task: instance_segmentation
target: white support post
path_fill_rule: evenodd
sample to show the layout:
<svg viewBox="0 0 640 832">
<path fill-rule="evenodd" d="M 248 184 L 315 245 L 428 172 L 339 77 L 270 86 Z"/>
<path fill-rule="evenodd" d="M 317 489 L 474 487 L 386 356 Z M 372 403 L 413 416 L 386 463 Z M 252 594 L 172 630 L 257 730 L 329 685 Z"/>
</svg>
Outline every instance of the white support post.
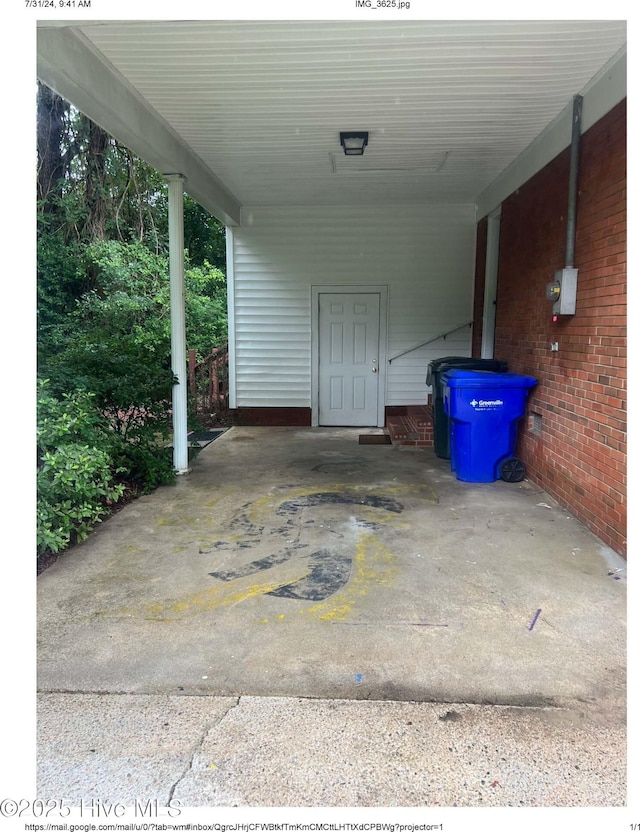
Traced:
<svg viewBox="0 0 640 832">
<path fill-rule="evenodd" d="M 227 295 L 228 341 L 228 408 L 233 409 L 237 408 L 236 385 L 236 337 L 235 314 L 235 277 L 234 266 L 235 262 L 234 253 L 233 228 L 226 225 L 226 261 Z"/>
<path fill-rule="evenodd" d="M 170 296 L 171 352 L 171 362 L 172 370 L 178 381 L 172 388 L 173 437 L 173 463 L 177 474 L 189 473 L 188 459 L 187 420 L 187 383 L 184 284 L 184 219 L 183 198 L 185 177 L 180 174 L 170 174 L 166 176 L 169 189 L 169 209 L 168 213 L 169 227 Z"/>
</svg>

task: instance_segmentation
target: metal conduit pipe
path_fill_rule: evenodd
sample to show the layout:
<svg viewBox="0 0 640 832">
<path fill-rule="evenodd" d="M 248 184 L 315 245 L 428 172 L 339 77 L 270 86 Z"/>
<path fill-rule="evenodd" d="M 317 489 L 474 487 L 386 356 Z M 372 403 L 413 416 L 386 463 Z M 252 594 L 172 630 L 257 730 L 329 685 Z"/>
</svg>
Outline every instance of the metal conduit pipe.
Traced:
<svg viewBox="0 0 640 832">
<path fill-rule="evenodd" d="M 578 173 L 582 107 L 583 97 L 576 94 L 573 99 L 573 105 L 570 162 L 568 205 L 565 268 L 574 268 L 576 233 L 576 212 L 578 189 Z"/>
<path fill-rule="evenodd" d="M 553 320 L 557 321 L 560 315 L 576 315 L 576 309 L 578 269 L 574 265 L 576 236 L 576 213 L 578 190 L 578 177 L 579 151 L 581 130 L 582 96 L 576 94 L 573 99 L 572 127 L 571 136 L 569 182 L 565 259 L 565 267 L 555 272 L 555 280 L 547 285 L 547 298 L 553 301 Z M 552 342 L 551 350 L 558 350 L 557 342 Z"/>
</svg>

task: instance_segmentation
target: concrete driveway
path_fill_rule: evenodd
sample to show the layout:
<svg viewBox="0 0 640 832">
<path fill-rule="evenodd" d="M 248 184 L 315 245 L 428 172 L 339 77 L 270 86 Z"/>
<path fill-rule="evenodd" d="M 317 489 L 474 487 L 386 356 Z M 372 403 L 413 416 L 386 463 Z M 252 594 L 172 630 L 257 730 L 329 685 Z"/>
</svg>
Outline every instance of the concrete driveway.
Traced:
<svg viewBox="0 0 640 832">
<path fill-rule="evenodd" d="M 596 724 L 614 726 L 622 761 L 626 696 L 626 564 L 540 489 L 529 483 L 462 484 L 430 450 L 359 444 L 358 429 L 233 428 L 199 453 L 190 475 L 126 507 L 38 578 L 38 680 L 43 699 L 41 782 L 51 785 L 47 733 L 61 706 L 47 709 L 47 697 L 75 697 L 116 694 L 136 694 L 144 702 L 216 696 L 221 717 L 243 696 L 251 711 L 252 697 L 280 697 L 283 704 L 299 697 L 341 703 L 372 699 L 371 709 L 390 699 L 399 707 L 438 707 L 434 720 L 449 720 L 446 703 L 463 703 L 464 708 L 558 709 Z M 367 723 L 376 716 L 365 708 L 360 711 Z"/>
</svg>

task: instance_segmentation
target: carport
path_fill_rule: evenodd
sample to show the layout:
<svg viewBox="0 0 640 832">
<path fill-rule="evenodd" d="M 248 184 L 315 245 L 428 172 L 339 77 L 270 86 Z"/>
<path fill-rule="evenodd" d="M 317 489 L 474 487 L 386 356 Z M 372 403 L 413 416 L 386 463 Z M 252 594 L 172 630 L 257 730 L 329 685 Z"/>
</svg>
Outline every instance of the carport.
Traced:
<svg viewBox="0 0 640 832">
<path fill-rule="evenodd" d="M 425 449 L 360 444 L 353 429 L 232 428 L 200 452 L 191 475 L 126 507 L 39 577 L 39 688 L 43 690 L 279 695 L 314 697 L 567 706 L 619 711 L 624 705 L 624 611 L 625 564 L 544 493 L 529 483 L 472 484 L 457 482 L 447 463 Z"/>
<path fill-rule="evenodd" d="M 229 727 L 227 766 L 242 737 L 236 783 L 259 751 L 261 720 L 262 697 L 326 700 L 365 736 L 383 712 L 351 709 L 351 699 L 414 707 L 391 743 L 394 755 L 415 747 L 415 759 L 425 761 L 425 749 L 409 726 L 427 713 L 437 727 L 460 721 L 457 743 L 470 749 L 484 707 L 505 708 L 521 727 L 533 711 L 559 726 L 558 749 L 582 725 L 613 726 L 612 754 L 593 764 L 619 780 L 625 718 L 625 563 L 542 489 L 531 483 L 460 484 L 431 449 L 360 444 L 357 437 L 376 428 L 317 427 L 319 378 L 313 304 L 326 285 L 339 294 L 369 293 L 388 309 L 377 412 L 424 399 L 425 352 L 420 352 L 425 315 L 435 333 L 457 331 L 435 354 L 470 353 L 472 316 L 476 221 L 489 218 L 481 355 L 492 354 L 492 293 L 500 203 L 570 144 L 573 96 L 584 95 L 584 130 L 626 97 L 624 21 L 378 21 L 257 21 L 39 21 L 37 76 L 168 177 L 170 193 L 172 321 L 175 468 L 187 474 L 186 371 L 182 290 L 182 190 L 227 224 L 228 236 L 231 407 L 260 414 L 277 409 L 291 417 L 287 427 L 234 427 L 200 453 L 187 476 L 124 508 L 39 578 L 39 689 L 50 710 L 43 724 L 41 787 L 58 788 L 69 771 L 94 774 L 96 748 L 109 773 L 109 713 L 102 746 L 60 751 L 52 727 L 59 706 L 68 724 L 95 726 L 103 704 L 150 698 L 162 709 L 212 708 Z M 180 783 L 157 793 L 231 806 L 215 738 L 206 727 L 186 752 Z M 449 259 L 422 276 L 420 242 L 427 226 Z M 368 132 L 364 156 L 347 158 L 339 142 L 342 131 Z M 559 780 L 540 788 L 539 805 L 567 805 Z M 520 787 L 501 793 L 484 788 L 494 805 L 518 805 Z M 227 719 L 227 707 L 244 705 L 250 712 L 246 726 Z M 496 765 L 508 771 L 514 757 L 496 740 Z M 403 797 L 419 806 L 434 799 L 426 786 Z M 128 786 L 113 773 L 108 796 L 124 797 Z M 308 285 L 299 281 L 302 250 L 312 267 Z M 582 805 L 607 805 L 607 794 L 582 795 Z M 295 753 L 290 767 L 305 772 L 305 756 Z M 349 276 L 358 261 L 367 262 L 367 275 Z M 531 733 L 520 727 L 519 749 L 527 747 Z M 589 758 L 591 744 L 584 742 L 576 760 Z M 319 723 L 333 719 L 327 706 Z M 350 805 L 343 793 L 333 805 Z M 524 778 L 537 776 L 535 761 Z M 303 799 L 314 805 L 313 787 Z"/>
<path fill-rule="evenodd" d="M 570 144 L 573 96 L 583 97 L 582 130 L 586 130 L 626 96 L 626 26 L 624 21 L 381 21 L 369 18 L 357 21 L 40 21 L 38 25 L 38 77 L 168 177 L 170 200 L 173 370 L 180 382 L 174 388 L 174 449 L 176 470 L 187 471 L 186 394 L 182 259 L 182 189 L 225 223 L 228 230 L 230 405 L 261 423 L 382 425 L 389 407 L 424 403 L 426 362 L 430 357 L 471 351 L 470 319 L 482 337 L 482 357 L 492 357 L 496 259 L 500 202 Z M 365 386 L 373 401 L 364 420 L 323 420 L 323 393 L 337 399 L 335 384 L 323 376 L 323 329 L 318 323 L 318 300 L 336 295 L 376 302 L 375 352 Z M 472 314 L 476 221 L 488 216 L 487 275 L 483 308 Z M 363 155 L 346 155 L 341 133 L 366 133 Z"/>
</svg>

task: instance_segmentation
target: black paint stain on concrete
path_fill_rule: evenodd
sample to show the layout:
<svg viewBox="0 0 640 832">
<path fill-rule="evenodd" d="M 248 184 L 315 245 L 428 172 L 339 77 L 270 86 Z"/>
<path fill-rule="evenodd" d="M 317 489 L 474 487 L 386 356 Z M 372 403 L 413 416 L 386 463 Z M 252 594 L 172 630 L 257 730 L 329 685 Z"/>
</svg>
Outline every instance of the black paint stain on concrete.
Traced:
<svg viewBox="0 0 640 832">
<path fill-rule="evenodd" d="M 245 514 L 237 516 L 229 525 L 229 528 L 234 531 L 239 530 L 243 530 L 248 533 L 257 535 L 262 532 L 263 527 L 258 526 L 250 521 Z"/>
<path fill-rule="evenodd" d="M 336 492 L 320 492 L 284 501 L 278 508 L 276 514 L 294 514 L 307 507 L 332 504 L 341 505 L 363 505 L 396 513 L 402 513 L 404 506 L 393 498 L 374 495 L 358 495 Z"/>
<path fill-rule="evenodd" d="M 208 554 L 215 550 L 218 551 L 235 551 L 249 549 L 255 547 L 257 541 L 240 541 L 234 542 L 220 541 L 216 541 L 198 549 L 198 554 Z"/>
<path fill-rule="evenodd" d="M 224 581 L 228 581 L 248 576 L 271 568 L 275 566 L 288 561 L 294 553 L 293 548 L 280 553 L 276 553 L 261 559 L 252 562 L 236 570 L 230 571 L 226 571 L 210 572 L 209 575 Z"/>
<path fill-rule="evenodd" d="M 270 595 L 301 600 L 320 601 L 324 600 L 340 589 L 349 581 L 352 559 L 349 555 L 333 552 L 323 549 L 309 555 L 311 570 L 307 576 L 291 584 L 279 588 L 268 593 Z"/>
<path fill-rule="evenodd" d="M 302 600 L 323 601 L 349 582 L 352 563 L 352 555 L 322 549 L 303 556 L 309 559 L 310 571 L 304 578 L 265 594 Z M 286 500 L 280 504 L 275 513 L 287 517 L 286 525 L 268 529 L 268 535 L 292 535 L 292 526 L 297 526 L 301 519 L 292 519 L 305 508 L 326 505 L 342 505 L 365 506 L 400 514 L 405 507 L 394 498 L 375 495 L 366 495 L 335 492 L 319 492 Z M 296 543 L 282 551 L 251 562 L 234 570 L 220 570 L 208 574 L 224 582 L 249 576 L 272 568 L 288 561 L 300 549 L 309 547 Z M 200 549 L 201 554 L 213 550 L 245 549 L 253 547 L 265 531 L 265 527 L 254 524 L 247 515 L 251 504 L 245 504 L 243 512 L 231 522 L 231 528 L 242 532 L 244 536 L 255 539 L 244 540 L 233 543 L 218 541 L 211 544 L 209 549 Z M 369 528 L 375 528 L 377 524 L 367 521 L 360 521 L 359 525 Z M 304 525 L 316 523 L 313 519 L 304 521 Z M 331 532 L 341 537 L 341 533 Z"/>
<path fill-rule="evenodd" d="M 321 601 L 327 598 L 345 585 L 349 580 L 353 558 L 347 554 L 338 553 L 323 549 L 304 556 L 309 558 L 310 572 L 304 578 L 265 594 L 302 600 Z M 270 569 L 291 559 L 298 547 L 294 547 L 252 562 L 235 570 L 209 572 L 210 576 L 226 582 Z"/>
</svg>

